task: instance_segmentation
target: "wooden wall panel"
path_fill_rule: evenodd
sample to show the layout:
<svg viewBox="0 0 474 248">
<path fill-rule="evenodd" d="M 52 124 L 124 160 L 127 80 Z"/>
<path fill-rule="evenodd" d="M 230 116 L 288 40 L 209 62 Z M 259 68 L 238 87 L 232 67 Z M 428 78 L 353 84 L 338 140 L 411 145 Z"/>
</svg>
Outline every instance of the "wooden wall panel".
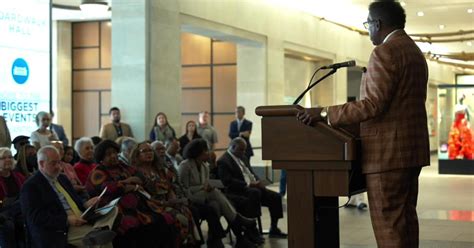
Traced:
<svg viewBox="0 0 474 248">
<path fill-rule="evenodd" d="M 90 134 L 94 134 L 98 135 L 99 131 L 99 115 L 97 106 L 99 106 L 99 92 L 73 92 L 73 118 L 74 122 L 73 124 L 74 128 L 73 133 L 74 139 L 76 139 L 85 136 L 93 136 Z"/>
<path fill-rule="evenodd" d="M 73 71 L 73 90 L 111 90 L 111 70 L 82 70 L 80 71 Z"/>
<path fill-rule="evenodd" d="M 206 110 L 209 111 L 211 108 L 211 94 L 210 90 L 183 90 L 182 93 L 182 112 L 186 113 L 190 113 L 199 112 Z"/>
<path fill-rule="evenodd" d="M 236 45 L 232 43 L 226 42 L 214 42 L 213 45 L 213 63 L 215 64 L 232 63 L 236 63 L 237 59 L 236 56 Z"/>
<path fill-rule="evenodd" d="M 94 69 L 99 68 L 99 48 L 83 48 L 79 49 L 73 49 L 73 69 Z"/>
<path fill-rule="evenodd" d="M 216 146 L 216 149 L 225 149 L 227 148 L 230 141 L 230 139 L 228 136 L 228 134 L 230 122 L 234 120 L 234 118 L 235 118 L 233 114 L 223 115 L 218 114 L 220 115 L 214 115 L 213 118 L 214 119 L 213 126 L 215 127 L 218 134 L 218 142 Z"/>
<path fill-rule="evenodd" d="M 73 31 L 72 29 L 73 35 L 73 45 L 72 43 L 73 48 L 76 47 L 84 47 L 99 46 L 99 23 L 97 22 L 85 22 L 81 23 L 75 23 L 72 25 Z"/>
<path fill-rule="evenodd" d="M 101 22 L 101 28 L 100 57 L 101 57 L 100 64 L 100 68 L 111 68 L 111 23 L 112 22 L 109 21 L 105 22 Z"/>
<path fill-rule="evenodd" d="M 237 87 L 236 86 L 236 66 L 215 66 L 213 76 L 214 77 L 213 82 L 214 89 L 213 90 L 213 112 L 234 112 L 237 103 L 236 96 Z"/>
<path fill-rule="evenodd" d="M 109 91 L 102 91 L 101 94 L 101 114 L 103 115 L 107 115 L 108 117 L 109 113 L 108 112 L 111 107 L 111 92 Z"/>
<path fill-rule="evenodd" d="M 182 79 L 182 87 L 210 87 L 211 85 L 211 70 L 209 66 L 204 66 L 206 67 L 185 67 L 181 69 Z"/>
<path fill-rule="evenodd" d="M 211 40 L 207 37 L 196 35 L 189 33 L 182 33 L 181 38 L 181 62 L 183 65 L 196 64 L 210 64 L 210 54 Z"/>
</svg>

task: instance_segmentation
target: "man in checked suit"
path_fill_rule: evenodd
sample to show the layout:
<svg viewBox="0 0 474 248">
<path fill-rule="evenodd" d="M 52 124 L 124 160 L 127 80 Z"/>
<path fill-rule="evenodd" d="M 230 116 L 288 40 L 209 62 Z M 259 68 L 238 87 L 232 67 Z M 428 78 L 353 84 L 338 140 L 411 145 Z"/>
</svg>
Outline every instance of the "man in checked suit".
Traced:
<svg viewBox="0 0 474 248">
<path fill-rule="evenodd" d="M 426 61 L 422 53 L 415 43 L 404 31 L 405 21 L 405 12 L 398 2 L 385 1 L 370 3 L 368 19 L 363 25 L 368 29 L 370 38 L 375 47 L 371 54 L 366 72 L 363 76 L 360 89 L 361 100 L 324 108 L 311 108 L 299 112 L 297 118 L 305 124 L 312 125 L 319 121 L 327 121 L 330 126 L 338 126 L 360 123 L 360 133 L 362 144 L 362 170 L 366 177 L 371 219 L 377 243 L 379 248 L 390 247 L 410 248 L 419 246 L 419 230 L 416 210 L 418 191 L 418 178 L 422 167 L 430 164 L 427 118 L 425 107 L 427 89 L 428 71 Z"/>
</svg>

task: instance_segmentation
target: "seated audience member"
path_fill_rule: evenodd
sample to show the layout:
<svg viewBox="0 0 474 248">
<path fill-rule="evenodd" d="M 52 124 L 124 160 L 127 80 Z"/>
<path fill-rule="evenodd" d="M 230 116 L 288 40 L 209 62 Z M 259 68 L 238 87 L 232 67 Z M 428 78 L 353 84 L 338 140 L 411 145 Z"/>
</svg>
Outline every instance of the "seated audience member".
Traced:
<svg viewBox="0 0 474 248">
<path fill-rule="evenodd" d="M 64 162 L 72 165 L 74 160 L 75 154 L 74 148 L 70 146 L 64 146 L 64 156 L 62 157 L 62 161 Z"/>
<path fill-rule="evenodd" d="M 258 177 L 253 171 L 245 156 L 246 148 L 246 142 L 243 138 L 239 137 L 232 140 L 227 151 L 221 156 L 217 162 L 218 173 L 220 178 L 230 194 L 244 195 L 249 198 L 251 204 L 245 214 L 252 217 L 256 217 L 261 215 L 261 205 L 268 207 L 269 209 L 271 220 L 271 225 L 269 233 L 269 237 L 280 237 L 284 238 L 288 236 L 278 228 L 278 219 L 283 218 L 282 197 L 277 193 L 269 190 L 262 185 Z"/>
<path fill-rule="evenodd" d="M 94 161 L 94 147 L 93 143 L 91 139 L 87 137 L 83 137 L 76 141 L 75 146 L 75 150 L 78 154 L 81 160 L 75 164 L 74 168 L 79 179 L 82 185 L 86 185 L 85 184 L 90 173 L 97 165 Z"/>
<path fill-rule="evenodd" d="M 169 125 L 166 114 L 162 113 L 164 112 L 159 112 L 156 116 L 154 121 L 153 126 L 150 132 L 149 137 L 151 141 L 159 141 L 164 142 L 169 139 L 172 138 L 176 138 L 175 130 Z"/>
<path fill-rule="evenodd" d="M 180 149 L 180 145 L 177 139 L 175 138 L 171 138 L 166 141 L 164 145 L 166 150 L 165 156 L 164 158 L 172 164 L 174 168 L 178 171 L 179 164 L 183 161 L 183 159 L 179 153 L 178 153 Z"/>
<path fill-rule="evenodd" d="M 196 237 L 194 236 L 196 228 L 193 218 L 192 213 L 188 207 L 188 200 L 176 190 L 174 182 L 178 181 L 175 171 L 165 166 L 165 161 L 156 154 L 149 143 L 143 142 L 136 145 L 131 155 L 131 164 L 141 172 L 144 178 L 143 187 L 151 196 L 151 200 L 156 202 L 156 206 L 161 206 L 160 212 L 167 219 L 173 219 L 172 223 L 178 230 L 178 244 L 183 245 L 190 245 L 197 244 Z"/>
<path fill-rule="evenodd" d="M 10 148 L 12 142 L 9 129 L 3 116 L 0 116 L 0 147 L 5 147 Z"/>
<path fill-rule="evenodd" d="M 217 212 L 222 214 L 230 225 L 232 230 L 237 238 L 236 248 L 244 248 L 255 247 L 256 245 L 243 236 L 243 231 L 247 228 L 256 226 L 255 219 L 249 219 L 239 214 L 221 191 L 209 185 L 208 150 L 208 146 L 206 141 L 202 139 L 197 139 L 190 142 L 186 147 L 184 152 L 185 160 L 179 165 L 179 178 L 183 186 L 189 193 L 189 199 L 194 202 L 207 204 L 213 207 Z"/>
<path fill-rule="evenodd" d="M 17 247 L 17 241 L 22 240 L 24 236 L 23 229 L 23 220 L 19 203 L 19 196 L 20 190 L 26 178 L 20 173 L 12 170 L 15 168 L 15 162 L 9 148 L 4 147 L 0 147 L 0 247 Z"/>
<path fill-rule="evenodd" d="M 152 149 L 156 152 L 159 157 L 163 157 L 166 156 L 166 149 L 163 142 L 159 141 L 155 141 L 151 143 Z"/>
<path fill-rule="evenodd" d="M 192 140 L 197 139 L 202 137 L 199 134 L 198 136 L 196 122 L 191 120 L 186 123 L 186 130 L 185 134 L 180 137 L 179 140 L 180 145 L 181 149 L 179 152 L 180 152 L 180 155 L 183 155 L 183 151 L 186 145 Z"/>
<path fill-rule="evenodd" d="M 36 123 L 38 127 L 39 128 L 35 131 L 31 133 L 30 138 L 31 144 L 37 149 L 38 149 L 43 146 L 52 144 L 51 143 L 51 141 L 55 141 L 58 140 L 57 134 L 53 131 L 49 129 L 51 122 L 51 117 L 49 113 L 42 111 L 37 114 L 36 119 Z"/>
<path fill-rule="evenodd" d="M 175 247 L 176 235 L 176 230 L 161 213 L 164 207 L 148 199 L 139 191 L 143 190 L 142 185 L 145 178 L 132 166 L 125 167 L 119 162 L 118 158 L 119 146 L 114 142 L 109 140 L 105 140 L 97 145 L 94 154 L 95 160 L 99 161 L 99 165 L 93 170 L 86 184 L 88 191 L 91 196 L 99 195 L 107 187 L 106 193 L 102 196 L 102 201 L 109 202 L 120 197 L 118 204 L 119 214 L 117 217 L 116 228 L 118 235 L 114 241 L 114 247 L 122 247 L 126 248 L 135 247 L 139 248 L 144 247 Z"/>
<path fill-rule="evenodd" d="M 16 151 L 16 155 L 15 153 L 14 158 L 16 161 L 18 158 L 18 154 L 20 150 L 21 147 L 26 145 L 29 144 L 30 144 L 29 137 L 27 136 L 21 135 L 16 137 L 15 137 L 12 142 Z"/>
<path fill-rule="evenodd" d="M 93 145 L 93 147 L 96 147 L 103 139 L 101 137 L 97 136 L 92 136 L 91 138 Z"/>
<path fill-rule="evenodd" d="M 199 223 L 202 220 L 206 220 L 209 227 L 207 244 L 208 248 L 223 248 L 224 246 L 221 239 L 226 236 L 223 228 L 220 222 L 220 216 L 215 209 L 210 206 L 203 203 L 191 202 L 189 207 L 192 212 L 195 223 Z M 151 145 L 154 145 L 158 155 L 160 163 L 166 168 L 170 171 L 170 174 L 174 174 L 176 178 L 173 178 L 172 182 L 175 190 L 178 195 L 183 198 L 188 198 L 189 196 L 188 191 L 184 188 L 179 179 L 178 171 L 179 165 L 175 166 L 168 156 L 168 153 L 163 153 L 163 145 L 160 141 L 156 141 Z M 167 143 L 168 145 L 173 144 L 176 139 L 169 139 Z M 180 144 L 175 144 L 170 146 L 169 145 L 169 149 L 175 149 Z M 171 155 L 175 152 L 171 151 Z M 178 163 L 182 162 L 182 160 Z M 178 154 L 175 155 L 179 156 Z"/>
<path fill-rule="evenodd" d="M 60 159 L 59 152 L 52 146 L 48 145 L 41 148 L 38 152 L 38 157 L 39 171 L 30 177 L 24 184 L 20 194 L 20 199 L 21 209 L 25 219 L 32 246 L 49 248 L 56 247 L 65 247 L 69 244 L 79 247 L 84 247 L 84 244 L 89 244 L 94 243 L 98 245 L 110 243 L 115 235 L 113 232 L 97 230 L 92 226 L 87 224 L 85 220 L 80 217 L 85 209 L 97 203 L 98 197 L 92 198 L 84 203 L 75 192 L 67 177 L 61 174 L 59 165 Z M 111 213 L 103 217 L 108 219 L 107 224 L 111 226 L 114 220 L 117 211 L 111 211 Z"/>
<path fill-rule="evenodd" d="M 130 166 L 130 158 L 131 152 L 134 147 L 137 143 L 133 138 L 125 137 L 127 138 L 124 138 L 119 146 L 120 146 L 120 153 L 118 156 L 118 158 L 124 165 L 129 166 Z"/>
<path fill-rule="evenodd" d="M 83 199 L 88 199 L 89 197 L 85 188 L 85 187 L 81 182 L 78 177 L 74 168 L 72 165 L 61 160 L 59 163 L 59 165 L 61 169 L 61 173 L 65 175 L 68 178 L 77 194 Z M 52 144 L 58 151 L 61 159 L 64 157 L 64 150 L 63 145 L 61 141 L 57 141 Z"/>
<path fill-rule="evenodd" d="M 69 141 L 62 125 L 56 124 L 55 125 L 52 121 L 54 118 L 54 113 L 52 110 L 50 113 L 51 120 L 50 129 L 51 130 L 57 135 L 59 141 L 61 141 L 64 145 L 68 145 L 69 143 Z"/>
<path fill-rule="evenodd" d="M 28 178 L 30 176 L 36 171 L 38 170 L 38 163 L 36 157 L 36 151 L 35 147 L 29 144 L 25 144 L 27 145 L 22 146 L 16 155 L 18 157 L 15 170 L 21 173 L 24 177 Z"/>
<path fill-rule="evenodd" d="M 100 138 L 104 140 L 107 139 L 113 141 L 114 141 L 119 137 L 123 136 L 130 137 L 134 137 L 131 127 L 128 124 L 121 122 L 121 114 L 120 109 L 116 107 L 112 107 L 109 111 L 109 115 L 111 122 L 103 125 L 100 130 Z"/>
</svg>

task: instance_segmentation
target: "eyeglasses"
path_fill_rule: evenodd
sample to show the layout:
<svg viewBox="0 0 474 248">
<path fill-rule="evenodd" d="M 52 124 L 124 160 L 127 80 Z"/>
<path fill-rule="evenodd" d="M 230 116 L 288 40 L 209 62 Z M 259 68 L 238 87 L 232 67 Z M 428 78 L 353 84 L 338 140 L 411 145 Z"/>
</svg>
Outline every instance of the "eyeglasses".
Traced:
<svg viewBox="0 0 474 248">
<path fill-rule="evenodd" d="M 363 23 L 363 24 L 366 30 L 367 29 L 368 29 L 370 24 L 377 22 L 375 21 L 377 20 L 369 20 Z"/>
<path fill-rule="evenodd" d="M 9 155 L 11 156 L 0 157 L 0 160 L 13 159 L 13 156 Z"/>
</svg>

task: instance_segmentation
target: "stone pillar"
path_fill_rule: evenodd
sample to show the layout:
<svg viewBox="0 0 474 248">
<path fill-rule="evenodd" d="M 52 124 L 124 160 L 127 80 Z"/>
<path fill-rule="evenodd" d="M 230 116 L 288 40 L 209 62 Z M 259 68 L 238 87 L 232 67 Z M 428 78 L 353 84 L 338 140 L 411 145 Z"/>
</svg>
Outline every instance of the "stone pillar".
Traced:
<svg viewBox="0 0 474 248">
<path fill-rule="evenodd" d="M 178 2 L 171 0 L 114 0 L 112 20 L 112 106 L 118 106 L 122 111 L 123 121 L 129 123 L 132 127 L 137 140 L 141 141 L 148 138 L 148 134 L 153 123 L 156 113 L 161 111 L 167 113 L 169 122 L 176 130 L 180 130 L 181 102 L 180 67 L 180 30 Z"/>
</svg>

